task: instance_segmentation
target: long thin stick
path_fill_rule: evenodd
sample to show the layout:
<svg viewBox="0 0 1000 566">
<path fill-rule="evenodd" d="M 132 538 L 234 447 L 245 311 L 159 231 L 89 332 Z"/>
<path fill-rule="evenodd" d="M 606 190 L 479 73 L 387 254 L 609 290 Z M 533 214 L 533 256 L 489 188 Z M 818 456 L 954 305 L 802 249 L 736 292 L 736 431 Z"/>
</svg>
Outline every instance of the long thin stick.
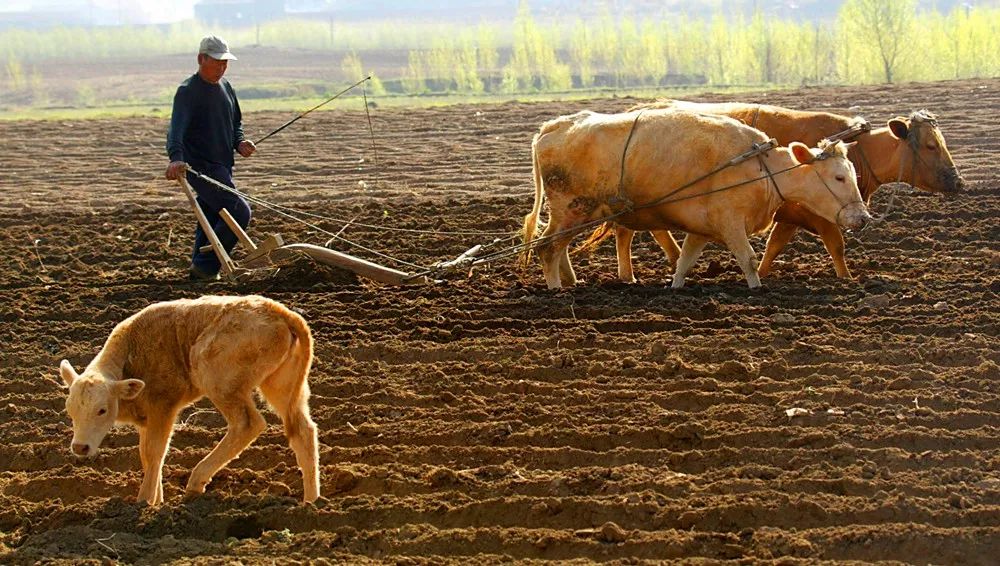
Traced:
<svg viewBox="0 0 1000 566">
<path fill-rule="evenodd" d="M 41 239 L 34 239 L 33 244 L 34 250 L 42 271 L 47 271 L 46 267 L 43 262 L 37 245 L 41 242 Z"/>
<path fill-rule="evenodd" d="M 321 103 L 297 116 L 275 130 L 269 133 L 255 142 L 255 145 L 258 145 L 270 137 L 278 133 L 298 120 L 306 115 L 330 102 L 363 83 L 371 79 L 371 76 L 368 76 Z"/>
<path fill-rule="evenodd" d="M 363 86 L 362 92 L 364 101 L 364 105 L 369 128 L 374 156 L 375 168 L 375 178 L 377 184 L 379 181 L 379 168 L 378 155 L 371 118 L 369 110 L 366 92 L 366 90 Z"/>
</svg>

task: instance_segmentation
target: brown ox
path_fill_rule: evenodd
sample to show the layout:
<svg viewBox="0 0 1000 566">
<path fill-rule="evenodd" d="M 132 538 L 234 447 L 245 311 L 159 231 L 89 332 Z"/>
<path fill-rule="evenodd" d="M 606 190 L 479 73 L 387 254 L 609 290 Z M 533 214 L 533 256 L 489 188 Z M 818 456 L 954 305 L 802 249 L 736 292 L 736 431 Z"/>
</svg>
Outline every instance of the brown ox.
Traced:
<svg viewBox="0 0 1000 566">
<path fill-rule="evenodd" d="M 934 115 L 924 111 L 911 113 L 908 118 L 898 117 L 889 120 L 886 127 L 876 128 L 855 138 L 848 155 L 858 173 L 858 182 L 863 200 L 867 204 L 880 185 L 886 182 L 901 181 L 930 192 L 954 193 L 959 191 L 965 186 L 948 150 Z M 815 146 L 823 138 L 845 131 L 859 120 L 825 112 L 798 111 L 775 106 L 739 103 L 696 103 L 683 101 L 663 100 L 652 104 L 636 106 L 632 110 L 644 108 L 671 108 L 729 116 L 760 129 L 783 145 L 796 141 Z M 773 261 L 800 227 L 820 236 L 833 261 L 838 278 L 851 278 L 845 259 L 845 240 L 837 225 L 797 204 L 789 202 L 781 206 L 775 216 L 775 225 L 769 236 L 759 270 L 761 276 L 768 275 Z M 619 270 L 619 277 L 625 282 L 634 282 L 630 250 L 634 231 L 619 225 L 615 230 Z M 672 264 L 676 262 L 681 251 L 668 231 L 654 231 L 653 236 L 667 254 Z M 589 240 L 587 247 L 594 245 L 607 234 L 606 230 Z"/>
<path fill-rule="evenodd" d="M 65 406 L 73 422 L 72 452 L 78 456 L 94 456 L 115 421 L 134 424 L 139 430 L 139 453 L 144 475 L 137 499 L 153 504 L 163 503 L 162 466 L 178 411 L 205 396 L 219 409 L 229 425 L 223 440 L 192 470 L 186 490 L 201 494 L 216 472 L 242 452 L 267 426 L 255 405 L 252 392 L 257 388 L 280 417 L 303 476 L 305 502 L 317 500 L 319 493 L 317 429 L 308 415 L 308 376 L 313 354 L 312 334 L 303 318 L 276 302 L 259 296 L 241 297 L 213 297 L 157 303 L 146 308 L 115 326 L 102 349 L 80 375 L 63 359 L 59 371 L 70 390 Z"/>
<path fill-rule="evenodd" d="M 787 199 L 799 203 L 820 216 L 848 227 L 860 227 L 870 219 L 857 188 L 854 168 L 846 158 L 846 147 L 839 143 L 820 153 L 798 142 L 712 172 L 735 157 L 769 140 L 763 132 L 727 117 L 674 110 L 654 110 L 608 115 L 585 111 L 546 122 L 533 140 L 533 166 L 536 192 L 533 210 L 525 217 L 523 234 L 526 244 L 532 242 L 537 229 L 543 198 L 550 200 L 550 218 L 538 249 L 549 288 L 577 282 L 566 248 L 581 225 L 619 213 L 614 221 L 633 230 L 680 229 L 687 233 L 671 286 L 682 287 L 686 273 L 710 239 L 723 243 L 734 253 L 751 288 L 760 286 L 755 255 L 747 237 L 769 226 L 778 207 Z M 776 181 L 768 181 L 767 171 L 774 172 Z"/>
</svg>

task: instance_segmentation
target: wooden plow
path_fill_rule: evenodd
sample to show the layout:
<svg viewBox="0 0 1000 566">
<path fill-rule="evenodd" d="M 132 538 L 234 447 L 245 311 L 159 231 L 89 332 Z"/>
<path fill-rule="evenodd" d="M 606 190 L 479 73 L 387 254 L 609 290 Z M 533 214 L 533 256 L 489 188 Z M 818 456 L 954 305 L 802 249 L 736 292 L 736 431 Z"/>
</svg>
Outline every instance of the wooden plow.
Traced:
<svg viewBox="0 0 1000 566">
<path fill-rule="evenodd" d="M 209 240 L 209 245 L 202 247 L 201 252 L 213 251 L 221 263 L 221 274 L 233 282 L 255 269 L 285 264 L 298 257 L 305 256 L 319 263 L 351 271 L 360 276 L 383 283 L 394 285 L 417 285 L 433 283 L 433 279 L 423 275 L 416 275 L 377 264 L 354 256 L 311 244 L 294 243 L 286 244 L 280 234 L 271 234 L 259 244 L 255 244 L 227 210 L 223 209 L 219 214 L 248 252 L 238 266 L 226 251 L 198 203 L 194 191 L 183 174 L 178 180 L 184 191 L 199 223 Z"/>
</svg>

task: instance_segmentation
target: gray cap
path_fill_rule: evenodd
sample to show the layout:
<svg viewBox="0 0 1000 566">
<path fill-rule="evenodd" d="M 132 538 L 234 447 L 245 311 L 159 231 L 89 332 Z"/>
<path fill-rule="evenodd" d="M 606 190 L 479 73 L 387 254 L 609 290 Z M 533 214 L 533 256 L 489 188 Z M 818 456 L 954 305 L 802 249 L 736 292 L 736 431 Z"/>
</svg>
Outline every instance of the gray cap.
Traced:
<svg viewBox="0 0 1000 566">
<path fill-rule="evenodd" d="M 214 35 L 210 35 L 203 38 L 200 43 L 199 54 L 206 54 L 216 60 L 238 60 L 230 51 L 227 42 L 223 39 Z"/>
</svg>

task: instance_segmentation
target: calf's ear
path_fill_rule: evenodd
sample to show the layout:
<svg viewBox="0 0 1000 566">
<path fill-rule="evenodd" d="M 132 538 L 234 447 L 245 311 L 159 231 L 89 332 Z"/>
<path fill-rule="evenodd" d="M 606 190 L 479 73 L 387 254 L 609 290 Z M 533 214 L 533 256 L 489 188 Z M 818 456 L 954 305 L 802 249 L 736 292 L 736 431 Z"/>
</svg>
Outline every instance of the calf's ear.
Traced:
<svg viewBox="0 0 1000 566">
<path fill-rule="evenodd" d="M 906 139 L 908 135 L 908 130 L 909 128 L 907 123 L 903 117 L 897 117 L 888 121 L 888 126 L 893 135 L 899 139 Z"/>
<path fill-rule="evenodd" d="M 64 359 L 60 364 L 60 374 L 67 387 L 72 385 L 78 376 L 74 369 L 69 361 Z"/>
<path fill-rule="evenodd" d="M 129 379 L 115 382 L 114 386 L 114 390 L 119 399 L 128 400 L 133 399 L 138 396 L 145 386 L 144 382 L 138 379 Z"/>
<path fill-rule="evenodd" d="M 809 147 L 800 142 L 792 142 L 789 146 L 793 156 L 798 163 L 805 164 L 811 163 L 814 159 L 814 155 Z"/>
</svg>

